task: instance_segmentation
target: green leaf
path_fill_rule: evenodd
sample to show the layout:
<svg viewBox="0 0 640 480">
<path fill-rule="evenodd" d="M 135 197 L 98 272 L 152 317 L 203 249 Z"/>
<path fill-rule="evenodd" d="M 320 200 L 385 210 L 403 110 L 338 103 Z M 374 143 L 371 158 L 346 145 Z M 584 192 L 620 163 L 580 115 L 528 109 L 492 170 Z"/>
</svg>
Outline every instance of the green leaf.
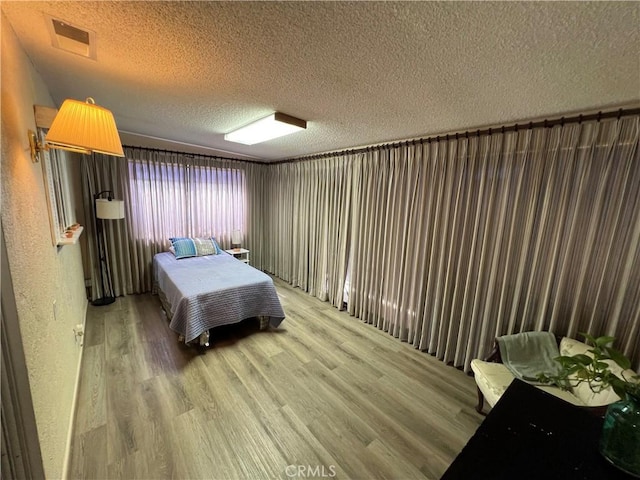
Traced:
<svg viewBox="0 0 640 480">
<path fill-rule="evenodd" d="M 588 344 L 595 345 L 596 343 L 595 338 L 589 334 L 587 333 L 579 333 L 579 335 L 583 336 L 587 342 Z"/>
<path fill-rule="evenodd" d="M 615 393 L 622 399 L 626 398 L 626 387 L 625 382 L 621 381 L 618 379 L 611 381 L 611 386 Z"/>
<path fill-rule="evenodd" d="M 573 366 L 566 371 L 566 375 L 568 376 L 574 374 L 579 371 L 582 370 L 584 370 L 584 367 L 578 364 Z"/>
<path fill-rule="evenodd" d="M 631 368 L 631 363 L 629 359 L 621 352 L 613 348 L 608 348 L 607 350 L 610 357 L 615 363 L 625 370 Z"/>
<path fill-rule="evenodd" d="M 607 336 L 602 336 L 597 338 L 596 338 L 594 342 L 594 345 L 598 347 L 603 347 L 607 345 L 612 343 L 615 339 L 615 337 Z"/>
<path fill-rule="evenodd" d="M 583 365 L 588 365 L 592 364 L 593 360 L 592 357 L 589 356 L 585 354 L 577 354 L 572 357 L 571 357 L 574 361 L 576 363 Z"/>
<path fill-rule="evenodd" d="M 560 356 L 562 357 L 557 357 L 556 359 L 560 364 L 562 368 L 569 368 L 577 364 L 578 362 L 573 357 L 565 356 Z"/>
</svg>

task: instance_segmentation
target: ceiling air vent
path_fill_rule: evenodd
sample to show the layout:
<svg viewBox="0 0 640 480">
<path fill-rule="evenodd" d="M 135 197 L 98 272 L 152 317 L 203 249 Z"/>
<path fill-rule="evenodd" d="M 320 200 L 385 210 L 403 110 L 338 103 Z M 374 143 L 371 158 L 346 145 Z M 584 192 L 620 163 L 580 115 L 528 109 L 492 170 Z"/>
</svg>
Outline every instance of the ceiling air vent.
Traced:
<svg viewBox="0 0 640 480">
<path fill-rule="evenodd" d="M 80 28 L 64 21 L 47 16 L 47 24 L 53 46 L 62 50 L 96 60 L 95 36 L 95 32 Z"/>
</svg>

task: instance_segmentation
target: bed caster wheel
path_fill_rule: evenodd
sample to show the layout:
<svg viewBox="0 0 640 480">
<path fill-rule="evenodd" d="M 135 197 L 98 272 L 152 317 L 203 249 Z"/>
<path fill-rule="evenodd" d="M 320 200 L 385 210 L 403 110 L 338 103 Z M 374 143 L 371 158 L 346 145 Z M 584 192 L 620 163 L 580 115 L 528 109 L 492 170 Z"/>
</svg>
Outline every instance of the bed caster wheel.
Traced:
<svg viewBox="0 0 640 480">
<path fill-rule="evenodd" d="M 199 345 L 202 347 L 208 347 L 209 345 L 209 340 L 210 334 L 209 336 L 209 331 L 206 331 L 201 334 L 199 338 Z"/>
</svg>

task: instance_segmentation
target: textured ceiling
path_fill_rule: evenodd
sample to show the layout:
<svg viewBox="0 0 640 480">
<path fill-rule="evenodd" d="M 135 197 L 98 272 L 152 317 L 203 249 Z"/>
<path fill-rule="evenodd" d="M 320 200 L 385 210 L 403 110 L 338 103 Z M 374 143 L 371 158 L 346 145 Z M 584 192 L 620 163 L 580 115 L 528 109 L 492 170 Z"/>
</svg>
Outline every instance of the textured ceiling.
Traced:
<svg viewBox="0 0 640 480">
<path fill-rule="evenodd" d="M 640 2 L 104 2 L 2 2 L 0 6 L 58 105 L 66 98 L 83 99 L 88 96 L 113 111 L 117 123 L 122 135 L 123 143 L 195 151 L 184 143 L 209 147 L 208 153 L 271 160 L 538 118 L 636 104 L 640 99 Z M 251 147 L 224 141 L 223 133 L 278 110 L 309 121 L 306 131 Z M 44 14 L 96 32 L 97 61 L 52 48 Z M 183 142 L 174 145 L 147 137 Z"/>
</svg>

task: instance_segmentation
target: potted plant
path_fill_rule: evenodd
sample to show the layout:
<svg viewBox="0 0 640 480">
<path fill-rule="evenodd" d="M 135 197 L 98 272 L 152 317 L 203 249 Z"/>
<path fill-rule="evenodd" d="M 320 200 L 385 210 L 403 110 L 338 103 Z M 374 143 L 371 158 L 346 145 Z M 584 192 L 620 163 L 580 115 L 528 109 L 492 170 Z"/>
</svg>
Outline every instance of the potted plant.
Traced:
<svg viewBox="0 0 640 480">
<path fill-rule="evenodd" d="M 631 366 L 630 360 L 612 346 L 615 338 L 608 336 L 594 337 L 588 334 L 581 334 L 592 348 L 587 351 L 592 355 L 580 354 L 556 357 L 561 367 L 557 375 L 550 376 L 542 374 L 538 377 L 540 381 L 554 384 L 563 389 L 568 390 L 586 381 L 594 393 L 610 388 L 622 399 L 608 406 L 604 419 L 603 429 L 600 441 L 600 451 L 604 457 L 617 467 L 640 478 L 640 376 L 634 373 L 626 374 Z M 621 372 L 617 374 L 611 370 L 611 361 L 620 367 Z"/>
</svg>

